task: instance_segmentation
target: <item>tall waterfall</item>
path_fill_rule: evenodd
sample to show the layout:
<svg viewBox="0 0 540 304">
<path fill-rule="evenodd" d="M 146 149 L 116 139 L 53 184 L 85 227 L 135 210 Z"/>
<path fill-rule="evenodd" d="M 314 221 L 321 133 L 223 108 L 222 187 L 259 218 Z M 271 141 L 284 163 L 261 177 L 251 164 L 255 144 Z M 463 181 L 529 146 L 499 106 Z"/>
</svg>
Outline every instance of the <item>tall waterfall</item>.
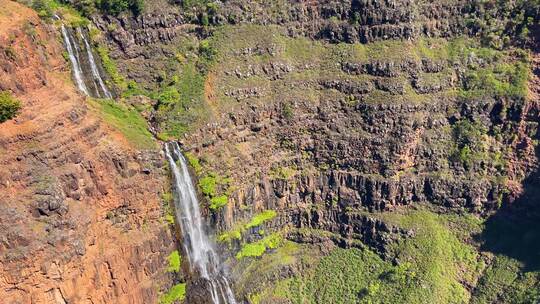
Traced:
<svg viewBox="0 0 540 304">
<path fill-rule="evenodd" d="M 236 302 L 228 281 L 219 268 L 219 258 L 212 243 L 206 234 L 195 189 L 189 173 L 185 158 L 183 156 L 177 143 L 167 143 L 165 146 L 165 152 L 173 174 L 174 180 L 174 199 L 177 221 L 180 223 L 184 241 L 183 243 L 186 254 L 187 253 L 191 269 L 195 273 L 208 280 L 211 287 L 210 291 L 212 299 L 207 299 L 214 304 L 235 304 Z"/>
<path fill-rule="evenodd" d="M 111 98 L 113 97 L 105 84 L 100 70 L 97 64 L 90 44 L 86 35 L 87 30 L 83 30 L 79 27 L 74 30 L 62 24 L 61 29 L 64 42 L 73 71 L 73 76 L 76 84 L 80 91 L 89 96 L 100 98 Z"/>
</svg>

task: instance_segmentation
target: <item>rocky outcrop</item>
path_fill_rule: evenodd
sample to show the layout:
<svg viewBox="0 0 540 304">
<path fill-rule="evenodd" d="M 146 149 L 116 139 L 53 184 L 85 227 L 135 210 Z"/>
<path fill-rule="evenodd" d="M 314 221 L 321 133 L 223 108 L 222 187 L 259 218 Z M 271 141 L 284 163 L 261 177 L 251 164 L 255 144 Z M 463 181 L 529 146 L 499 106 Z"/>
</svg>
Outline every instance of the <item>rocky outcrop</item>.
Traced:
<svg viewBox="0 0 540 304">
<path fill-rule="evenodd" d="M 1 124 L 0 136 L 0 295 L 3 303 L 155 303 L 160 291 L 172 284 L 172 276 L 166 272 L 167 256 L 176 246 L 168 226 L 161 222 L 160 195 L 166 182 L 162 168 L 164 164 L 158 149 L 147 151 L 138 151 L 115 129 L 105 123 L 96 109 L 90 106 L 69 81 L 70 77 L 68 65 L 62 57 L 61 39 L 56 29 L 43 24 L 34 12 L 12 1 L 2 0 L 0 18 L 0 90 L 10 90 L 24 105 L 19 117 Z"/>
</svg>

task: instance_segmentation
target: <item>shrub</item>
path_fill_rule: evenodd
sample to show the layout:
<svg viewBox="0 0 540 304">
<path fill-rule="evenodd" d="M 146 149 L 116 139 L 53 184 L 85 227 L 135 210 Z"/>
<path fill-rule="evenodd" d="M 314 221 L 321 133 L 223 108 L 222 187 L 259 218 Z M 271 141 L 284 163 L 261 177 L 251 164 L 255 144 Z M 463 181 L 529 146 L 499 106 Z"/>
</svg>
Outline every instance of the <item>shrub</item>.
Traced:
<svg viewBox="0 0 540 304">
<path fill-rule="evenodd" d="M 463 120 L 459 121 L 453 126 L 453 135 L 456 145 L 456 149 L 451 158 L 468 168 L 472 165 L 473 161 L 484 151 L 485 145 L 484 135 L 486 134 L 487 130 L 481 123 L 473 122 L 467 119 Z"/>
<path fill-rule="evenodd" d="M 199 185 L 203 194 L 206 196 L 213 197 L 216 195 L 216 188 L 217 184 L 216 177 L 214 174 L 209 174 L 199 180 Z"/>
<path fill-rule="evenodd" d="M 161 106 L 169 106 L 179 101 L 181 96 L 180 95 L 177 88 L 173 86 L 168 86 L 170 87 L 166 87 L 163 91 L 161 91 L 157 98 L 158 100 L 158 105 Z"/>
<path fill-rule="evenodd" d="M 198 50 L 199 54 L 202 58 L 208 62 L 212 62 L 217 53 L 217 51 L 213 45 L 207 40 L 202 40 L 199 45 L 199 49 Z"/>
<path fill-rule="evenodd" d="M 194 170 L 196 174 L 200 174 L 202 171 L 202 165 L 200 164 L 200 160 L 193 154 L 189 152 L 185 152 L 184 155 L 187 159 L 190 165 Z"/>
<path fill-rule="evenodd" d="M 96 0 L 96 6 L 103 11 L 110 14 L 118 15 L 124 12 L 129 11 L 136 15 L 140 14 L 144 8 L 144 0 Z"/>
<path fill-rule="evenodd" d="M 40 17 L 45 17 L 50 18 L 53 16 L 54 12 L 58 5 L 56 2 L 48 0 L 33 0 L 32 3 L 31 7 L 37 12 Z"/>
<path fill-rule="evenodd" d="M 0 123 L 4 122 L 13 118 L 18 114 L 21 108 L 21 103 L 16 99 L 10 93 L 6 91 L 0 91 Z"/>
</svg>

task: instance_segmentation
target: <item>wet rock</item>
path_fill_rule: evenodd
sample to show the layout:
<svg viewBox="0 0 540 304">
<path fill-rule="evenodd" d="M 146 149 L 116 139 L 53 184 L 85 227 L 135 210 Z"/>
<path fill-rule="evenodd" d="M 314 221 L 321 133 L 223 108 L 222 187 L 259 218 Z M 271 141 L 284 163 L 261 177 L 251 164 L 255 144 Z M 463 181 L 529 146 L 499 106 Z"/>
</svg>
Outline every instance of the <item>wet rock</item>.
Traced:
<svg viewBox="0 0 540 304">
<path fill-rule="evenodd" d="M 208 304 L 208 299 L 212 299 L 211 290 L 211 286 L 209 280 L 201 277 L 197 279 L 189 281 L 186 287 L 186 303 L 195 304 Z"/>
</svg>

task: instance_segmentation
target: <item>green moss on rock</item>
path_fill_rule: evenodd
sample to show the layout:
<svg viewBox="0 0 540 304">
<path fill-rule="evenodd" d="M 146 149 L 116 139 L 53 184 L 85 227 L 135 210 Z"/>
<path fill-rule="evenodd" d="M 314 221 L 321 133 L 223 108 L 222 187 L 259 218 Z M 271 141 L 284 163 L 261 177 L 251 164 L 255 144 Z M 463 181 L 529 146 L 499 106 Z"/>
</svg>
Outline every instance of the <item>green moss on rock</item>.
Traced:
<svg viewBox="0 0 540 304">
<path fill-rule="evenodd" d="M 186 285 L 185 283 L 182 283 L 175 285 L 165 294 L 160 297 L 159 303 L 162 304 L 171 304 L 177 302 L 175 301 L 180 301 L 184 300 L 186 291 Z"/>
<path fill-rule="evenodd" d="M 178 250 L 176 250 L 172 252 L 167 258 L 169 264 L 168 265 L 167 271 L 170 272 L 178 272 L 180 271 L 181 261 L 181 257 Z"/>
</svg>

